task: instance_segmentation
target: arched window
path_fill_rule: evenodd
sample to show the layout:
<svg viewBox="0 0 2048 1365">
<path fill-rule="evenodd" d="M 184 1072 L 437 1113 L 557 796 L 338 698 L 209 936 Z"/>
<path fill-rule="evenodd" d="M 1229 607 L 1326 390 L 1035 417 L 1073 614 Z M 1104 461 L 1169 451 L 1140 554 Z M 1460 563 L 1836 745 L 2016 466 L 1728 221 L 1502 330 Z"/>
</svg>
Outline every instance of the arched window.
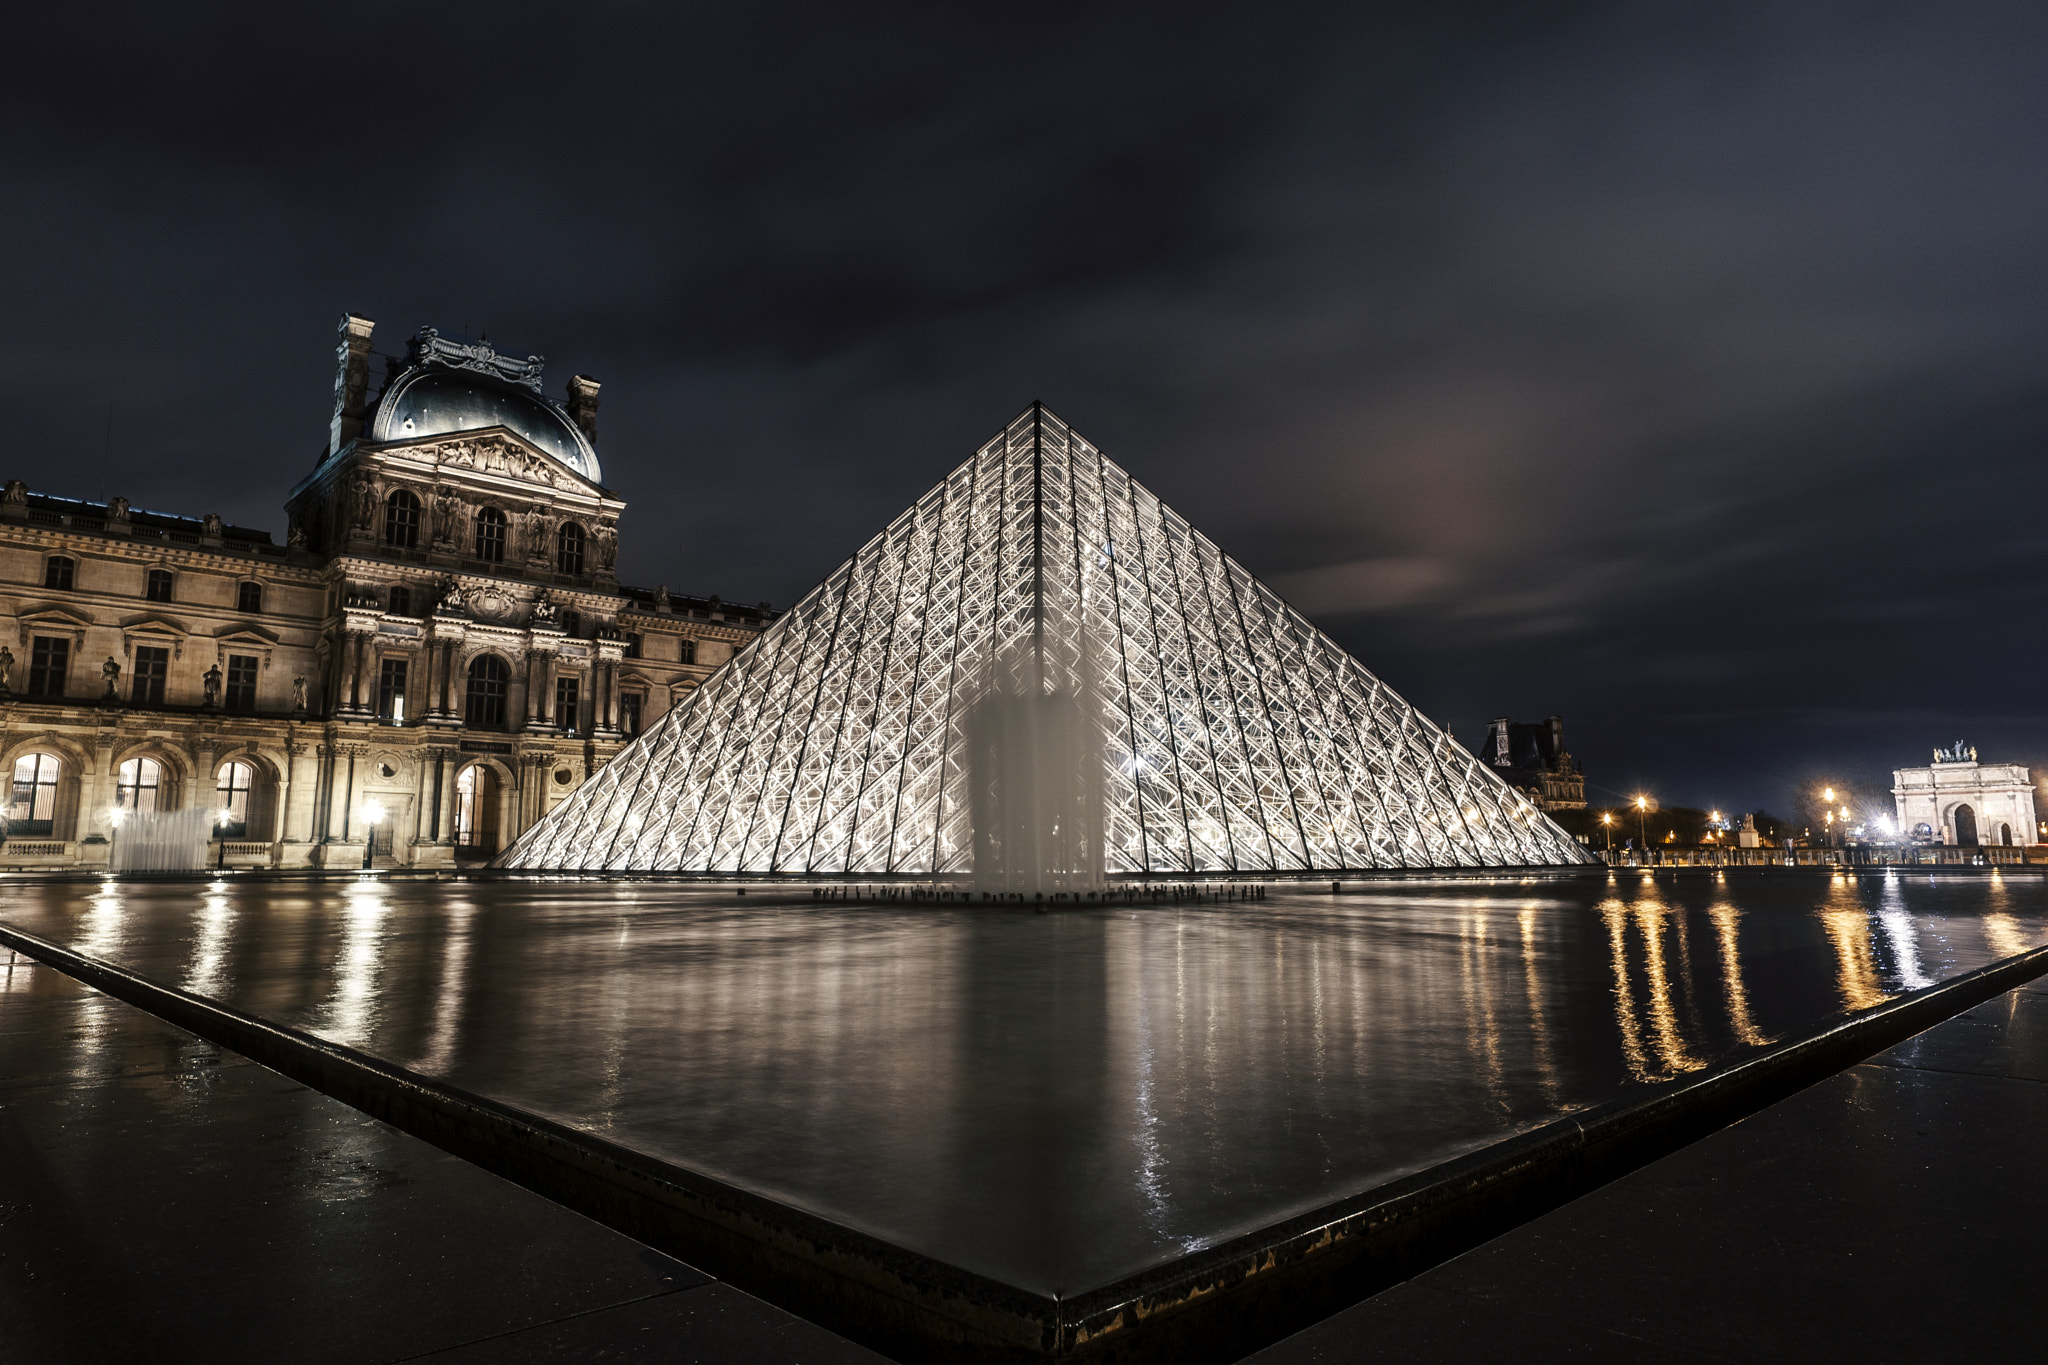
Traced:
<svg viewBox="0 0 2048 1365">
<path fill-rule="evenodd" d="M 74 586 L 75 560 L 64 556 L 51 556 L 46 562 L 45 587 L 49 589 L 70 589 Z"/>
<path fill-rule="evenodd" d="M 585 534 L 577 523 L 565 521 L 558 531 L 558 571 L 565 574 L 580 574 L 584 571 L 585 549 Z"/>
<path fill-rule="evenodd" d="M 505 556 L 507 536 L 507 518 L 501 510 L 487 507 L 478 511 L 475 520 L 475 557 L 490 562 L 502 562 Z"/>
<path fill-rule="evenodd" d="M 138 813 L 152 813 L 160 809 L 162 770 L 159 761 L 147 758 L 135 758 L 122 762 L 117 771 L 117 785 L 115 803 L 117 808 Z"/>
<path fill-rule="evenodd" d="M 239 612 L 254 614 L 261 613 L 263 592 L 261 585 L 255 582 L 243 582 L 239 586 L 237 604 Z"/>
<path fill-rule="evenodd" d="M 421 504 L 416 495 L 406 489 L 397 489 L 386 498 L 384 529 L 384 543 L 389 546 L 408 549 L 417 547 Z"/>
<path fill-rule="evenodd" d="M 59 781 L 62 771 L 61 761 L 53 755 L 45 753 L 28 753 L 16 759 L 7 815 L 7 832 L 11 835 L 47 836 L 52 833 Z"/>
<path fill-rule="evenodd" d="M 504 661 L 494 655 L 484 654 L 473 660 L 468 669 L 465 723 L 471 727 L 501 729 L 505 726 L 508 669 Z"/>
<path fill-rule="evenodd" d="M 500 786 L 497 776 L 483 764 L 477 763 L 464 767 L 455 779 L 455 801 L 452 835 L 457 846 L 488 852 L 495 852 L 499 831 L 499 798 Z"/>
<path fill-rule="evenodd" d="M 170 571 L 163 569 L 153 569 L 148 572 L 146 588 L 146 600 L 167 603 L 172 601 L 173 585 L 173 576 Z"/>
<path fill-rule="evenodd" d="M 255 786 L 256 772 L 252 765 L 241 762 L 232 762 L 221 768 L 217 790 L 217 808 L 220 813 L 216 826 L 222 839 L 241 839 L 247 837 L 251 795 Z"/>
</svg>

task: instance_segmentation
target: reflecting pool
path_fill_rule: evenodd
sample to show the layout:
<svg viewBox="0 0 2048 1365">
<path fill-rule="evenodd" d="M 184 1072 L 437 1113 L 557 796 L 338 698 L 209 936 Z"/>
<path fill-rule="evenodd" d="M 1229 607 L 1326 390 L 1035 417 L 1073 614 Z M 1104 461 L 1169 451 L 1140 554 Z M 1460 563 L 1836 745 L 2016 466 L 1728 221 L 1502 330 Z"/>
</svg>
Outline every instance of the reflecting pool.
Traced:
<svg viewBox="0 0 2048 1365">
<path fill-rule="evenodd" d="M 1364 1189 L 1615 1096 L 1714 1065 L 2048 940 L 2048 893 L 2039 877 L 1966 875 L 1662 880 L 1604 873 L 1557 879 L 1380 883 L 1343 893 L 1277 889 L 1257 903 L 1116 907 L 1041 915 L 1006 909 L 818 904 L 652 883 L 553 882 L 93 883 L 6 886 L 0 916 L 22 928 L 855 1226 L 910 1248 L 1044 1294 L 1070 1294 Z"/>
</svg>

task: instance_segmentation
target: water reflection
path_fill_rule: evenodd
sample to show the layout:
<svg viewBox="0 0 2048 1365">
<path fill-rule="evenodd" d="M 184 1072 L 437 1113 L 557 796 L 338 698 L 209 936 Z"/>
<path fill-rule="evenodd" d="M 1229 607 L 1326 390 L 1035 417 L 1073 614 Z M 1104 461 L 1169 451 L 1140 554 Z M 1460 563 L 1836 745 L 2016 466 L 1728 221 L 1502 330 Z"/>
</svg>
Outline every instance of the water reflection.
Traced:
<svg viewBox="0 0 2048 1365">
<path fill-rule="evenodd" d="M 1281 894 L 1253 905 L 1124 908 L 1061 915 L 748 902 L 659 885 L 351 883 L 345 890 L 231 882 L 204 890 L 142 883 L 24 888 L 5 914 L 28 929 L 689 1165 L 1025 1288 L 1072 1294 L 1650 1084 L 1671 1080 L 2043 941 L 2043 884 L 2033 879 L 1650 880 L 1525 883 L 1419 883 L 1343 897 Z"/>
</svg>

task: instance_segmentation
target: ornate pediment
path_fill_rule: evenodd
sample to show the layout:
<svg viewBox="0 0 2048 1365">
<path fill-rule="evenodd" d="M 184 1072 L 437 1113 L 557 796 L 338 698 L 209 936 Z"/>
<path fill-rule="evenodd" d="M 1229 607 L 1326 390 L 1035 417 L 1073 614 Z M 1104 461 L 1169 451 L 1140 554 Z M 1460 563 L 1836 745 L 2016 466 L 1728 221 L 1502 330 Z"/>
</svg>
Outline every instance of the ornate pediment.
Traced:
<svg viewBox="0 0 2048 1365">
<path fill-rule="evenodd" d="M 468 470 L 510 478 L 550 488 L 583 491 L 592 485 L 550 457 L 535 449 L 503 428 L 477 433 L 468 433 L 411 447 L 405 454 L 412 459 L 430 462 L 440 470 Z"/>
</svg>

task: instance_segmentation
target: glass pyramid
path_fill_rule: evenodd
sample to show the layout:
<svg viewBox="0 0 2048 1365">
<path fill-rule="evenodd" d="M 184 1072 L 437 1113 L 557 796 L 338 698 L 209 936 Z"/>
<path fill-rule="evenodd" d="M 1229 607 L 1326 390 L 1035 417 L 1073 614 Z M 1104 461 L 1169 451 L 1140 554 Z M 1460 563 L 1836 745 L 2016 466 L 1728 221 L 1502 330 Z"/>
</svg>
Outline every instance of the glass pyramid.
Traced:
<svg viewBox="0 0 2048 1365">
<path fill-rule="evenodd" d="M 498 861 L 510 868 L 832 875 L 961 874 L 1013 891 L 1094 885 L 1105 875 L 1254 873 L 1579 864 L 1592 859 L 1573 839 L 1259 581 L 1041 405 L 1031 406 L 515 843 Z"/>
</svg>

